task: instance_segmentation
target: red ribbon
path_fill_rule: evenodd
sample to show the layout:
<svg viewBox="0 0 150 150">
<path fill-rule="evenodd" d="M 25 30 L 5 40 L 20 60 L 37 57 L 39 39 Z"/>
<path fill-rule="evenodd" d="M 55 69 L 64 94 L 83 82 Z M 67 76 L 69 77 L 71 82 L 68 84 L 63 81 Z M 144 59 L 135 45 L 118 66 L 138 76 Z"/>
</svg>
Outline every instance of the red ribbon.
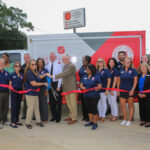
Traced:
<svg viewBox="0 0 150 150">
<path fill-rule="evenodd" d="M 27 93 L 31 91 L 39 92 L 40 91 L 39 87 L 37 90 L 32 89 L 20 91 L 16 91 L 12 86 L 8 85 L 0 84 L 0 87 L 8 88 L 14 92 L 18 93 L 19 94 L 23 94 Z"/>
<path fill-rule="evenodd" d="M 98 87 L 93 87 L 95 88 L 92 88 L 84 90 L 74 90 L 66 92 L 65 92 L 61 94 L 62 96 L 67 95 L 71 93 L 85 93 L 92 90 L 96 89 Z M 114 88 L 102 88 L 100 89 L 110 90 L 124 92 L 130 92 L 125 90 Z M 144 91 L 134 91 L 137 93 L 141 92 L 142 93 L 150 93 L 150 90 L 146 90 Z"/>
</svg>

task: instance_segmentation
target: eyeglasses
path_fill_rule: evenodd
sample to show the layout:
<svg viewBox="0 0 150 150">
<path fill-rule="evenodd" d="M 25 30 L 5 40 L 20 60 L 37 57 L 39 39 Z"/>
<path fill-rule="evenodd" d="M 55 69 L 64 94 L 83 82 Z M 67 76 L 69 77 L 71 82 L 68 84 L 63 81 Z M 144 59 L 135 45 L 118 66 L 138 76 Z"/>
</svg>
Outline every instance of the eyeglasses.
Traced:
<svg viewBox="0 0 150 150">
<path fill-rule="evenodd" d="M 19 65 L 14 65 L 14 67 L 22 67 Z"/>
<path fill-rule="evenodd" d="M 36 66 L 38 64 L 31 64 L 32 66 Z"/>
<path fill-rule="evenodd" d="M 99 63 L 103 63 L 103 61 L 96 61 Z"/>
</svg>

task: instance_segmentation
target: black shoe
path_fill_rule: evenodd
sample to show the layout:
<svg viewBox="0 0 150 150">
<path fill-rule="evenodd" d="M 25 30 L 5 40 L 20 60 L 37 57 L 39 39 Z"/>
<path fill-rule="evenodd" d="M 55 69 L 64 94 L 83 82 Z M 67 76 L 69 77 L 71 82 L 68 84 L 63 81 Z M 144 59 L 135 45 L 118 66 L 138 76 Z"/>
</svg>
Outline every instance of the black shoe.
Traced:
<svg viewBox="0 0 150 150">
<path fill-rule="evenodd" d="M 32 120 L 36 120 L 34 116 L 32 119 Z"/>
<path fill-rule="evenodd" d="M 16 124 L 12 124 L 11 122 L 10 126 L 13 128 L 18 128 Z"/>
<path fill-rule="evenodd" d="M 150 127 L 150 124 L 145 124 L 145 127 L 148 128 Z"/>
<path fill-rule="evenodd" d="M 84 121 L 89 122 L 89 118 L 85 118 L 87 119 Z"/>
<path fill-rule="evenodd" d="M 19 122 L 17 122 L 16 125 L 23 126 L 23 124 Z"/>
<path fill-rule="evenodd" d="M 56 123 L 58 123 L 62 120 L 57 119 L 59 120 L 56 120 Z"/>
<path fill-rule="evenodd" d="M 52 122 L 56 120 L 56 119 L 53 118 L 49 121 Z"/>
<path fill-rule="evenodd" d="M 85 121 L 87 119 L 83 117 L 82 120 L 83 121 Z"/>
<path fill-rule="evenodd" d="M 119 120 L 123 120 L 124 117 L 123 116 L 119 116 Z"/>
<path fill-rule="evenodd" d="M 26 117 L 22 117 L 22 120 L 26 119 Z"/>
</svg>

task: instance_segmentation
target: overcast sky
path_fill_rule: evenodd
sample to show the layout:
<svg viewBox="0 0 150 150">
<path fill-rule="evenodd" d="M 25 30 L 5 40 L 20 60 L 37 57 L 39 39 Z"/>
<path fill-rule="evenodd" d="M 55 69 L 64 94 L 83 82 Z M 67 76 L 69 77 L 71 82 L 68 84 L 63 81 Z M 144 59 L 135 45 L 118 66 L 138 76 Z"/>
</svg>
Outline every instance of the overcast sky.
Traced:
<svg viewBox="0 0 150 150">
<path fill-rule="evenodd" d="M 31 21 L 35 27 L 35 32 L 30 32 L 24 31 L 28 34 L 44 34 L 51 33 L 49 34 L 62 33 L 69 33 L 74 32 L 71 30 L 64 30 L 63 25 L 63 12 L 70 10 L 84 7 L 86 10 L 86 27 L 78 29 L 77 28 L 77 32 L 93 32 L 116 31 L 129 31 L 142 30 L 146 30 L 146 46 L 150 54 L 150 16 L 149 18 L 150 12 L 150 0 L 3 0 L 8 6 L 12 6 L 17 7 L 23 10 L 28 16 L 28 21 Z"/>
</svg>

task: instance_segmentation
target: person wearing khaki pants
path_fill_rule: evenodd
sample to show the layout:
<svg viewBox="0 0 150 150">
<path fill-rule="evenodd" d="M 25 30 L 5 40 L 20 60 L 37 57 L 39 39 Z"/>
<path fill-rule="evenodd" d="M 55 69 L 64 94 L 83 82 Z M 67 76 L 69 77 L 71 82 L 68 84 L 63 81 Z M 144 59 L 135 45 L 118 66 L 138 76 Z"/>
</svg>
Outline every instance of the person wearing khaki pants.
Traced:
<svg viewBox="0 0 150 150">
<path fill-rule="evenodd" d="M 72 120 L 77 120 L 77 106 L 76 93 L 72 93 L 70 94 L 69 94 L 65 96 L 67 103 L 67 105 L 70 111 L 69 116 L 69 118 L 72 118 Z"/>
<path fill-rule="evenodd" d="M 62 78 L 62 87 L 63 92 L 68 92 L 74 90 L 78 89 L 77 88 L 76 75 L 76 69 L 75 65 L 73 65 L 70 61 L 70 56 L 66 55 L 63 55 L 62 59 L 64 64 L 63 71 L 62 73 L 55 75 L 51 76 L 51 78 L 56 79 L 56 80 Z M 65 119 L 65 121 L 69 121 L 68 124 L 73 124 L 77 122 L 77 106 L 76 93 L 73 93 L 69 94 L 65 96 L 67 103 L 68 109 L 69 107 L 70 113 L 69 118 Z"/>
<path fill-rule="evenodd" d="M 45 76 L 49 75 L 48 73 L 42 74 L 44 75 L 39 75 L 37 71 L 37 69 L 36 60 L 32 59 L 30 60 L 25 72 L 25 76 L 24 87 L 26 91 L 28 90 L 32 90 L 25 93 L 25 94 L 27 105 L 27 113 L 26 122 L 26 126 L 28 129 L 32 129 L 31 123 L 32 115 L 33 117 L 33 112 L 34 112 L 36 119 L 37 124 L 36 122 L 36 124 L 41 127 L 44 127 L 43 123 L 41 121 L 39 109 L 39 101 L 38 97 L 39 93 L 37 90 L 39 87 L 40 86 L 47 86 L 47 83 L 45 83 L 41 82 L 41 78 L 42 80 Z"/>
<path fill-rule="evenodd" d="M 27 108 L 28 112 L 27 110 L 27 115 L 26 124 L 31 124 L 32 117 L 33 115 L 33 111 L 34 113 L 36 118 L 36 122 L 41 122 L 39 110 L 39 103 L 38 96 L 32 96 L 26 95 L 25 98 L 26 96 L 27 106 L 28 110 Z"/>
</svg>

